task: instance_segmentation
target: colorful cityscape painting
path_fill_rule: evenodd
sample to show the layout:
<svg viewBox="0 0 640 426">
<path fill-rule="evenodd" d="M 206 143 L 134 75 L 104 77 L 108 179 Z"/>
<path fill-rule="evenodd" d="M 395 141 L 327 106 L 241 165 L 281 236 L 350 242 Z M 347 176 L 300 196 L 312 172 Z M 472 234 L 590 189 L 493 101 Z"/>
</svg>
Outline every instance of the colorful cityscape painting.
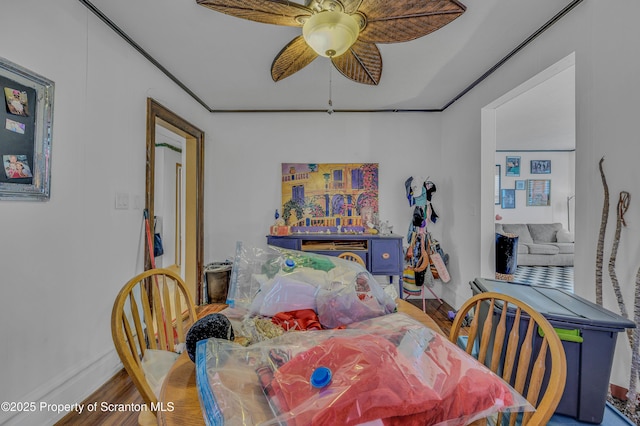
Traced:
<svg viewBox="0 0 640 426">
<path fill-rule="evenodd" d="M 282 200 L 281 213 L 286 226 L 290 226 L 292 231 L 329 232 L 362 232 L 371 224 L 375 224 L 378 216 L 378 163 L 350 163 L 344 164 L 336 163 L 318 164 L 296 163 L 282 163 Z"/>
</svg>

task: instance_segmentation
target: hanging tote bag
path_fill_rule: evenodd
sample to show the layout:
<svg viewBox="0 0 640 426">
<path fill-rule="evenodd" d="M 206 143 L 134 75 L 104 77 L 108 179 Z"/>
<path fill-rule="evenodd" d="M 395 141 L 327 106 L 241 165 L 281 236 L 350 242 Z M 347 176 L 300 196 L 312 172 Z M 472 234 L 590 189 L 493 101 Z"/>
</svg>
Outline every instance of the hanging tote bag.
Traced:
<svg viewBox="0 0 640 426">
<path fill-rule="evenodd" d="M 155 232 L 154 237 L 154 257 L 162 256 L 164 252 L 163 247 L 162 239 L 160 234 Z"/>
<path fill-rule="evenodd" d="M 450 275 L 446 266 L 441 256 L 435 248 L 436 243 L 433 243 L 429 236 L 429 256 L 439 276 L 440 280 L 446 283 L 450 281 Z"/>
</svg>

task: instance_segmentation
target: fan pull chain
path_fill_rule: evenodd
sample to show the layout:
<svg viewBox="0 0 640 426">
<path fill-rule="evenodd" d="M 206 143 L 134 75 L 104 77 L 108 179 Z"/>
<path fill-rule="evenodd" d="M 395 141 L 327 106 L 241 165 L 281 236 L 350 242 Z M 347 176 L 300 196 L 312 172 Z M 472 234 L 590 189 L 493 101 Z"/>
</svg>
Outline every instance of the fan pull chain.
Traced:
<svg viewBox="0 0 640 426">
<path fill-rule="evenodd" d="M 329 65 L 329 96 L 328 103 L 329 107 L 327 111 L 327 112 L 330 116 L 334 111 L 332 101 L 332 65 L 331 60 L 328 61 Z"/>
</svg>

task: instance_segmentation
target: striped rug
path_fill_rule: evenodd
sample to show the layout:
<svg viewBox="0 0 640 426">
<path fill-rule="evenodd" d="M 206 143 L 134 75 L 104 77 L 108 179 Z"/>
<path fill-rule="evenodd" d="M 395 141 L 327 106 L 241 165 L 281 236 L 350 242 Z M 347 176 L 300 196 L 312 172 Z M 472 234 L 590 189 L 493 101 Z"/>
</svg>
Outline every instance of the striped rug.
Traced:
<svg viewBox="0 0 640 426">
<path fill-rule="evenodd" d="M 574 288 L 574 267 L 570 266 L 565 267 L 557 266 L 518 266 L 514 275 L 514 282 L 524 283 L 534 285 L 542 285 L 556 287 L 572 292 Z"/>
</svg>

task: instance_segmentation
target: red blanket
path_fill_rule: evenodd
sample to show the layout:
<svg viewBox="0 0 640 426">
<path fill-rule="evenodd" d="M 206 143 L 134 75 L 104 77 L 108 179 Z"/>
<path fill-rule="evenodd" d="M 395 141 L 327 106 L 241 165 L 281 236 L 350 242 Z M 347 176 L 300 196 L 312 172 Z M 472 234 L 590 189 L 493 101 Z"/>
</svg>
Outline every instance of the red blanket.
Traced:
<svg viewBox="0 0 640 426">
<path fill-rule="evenodd" d="M 394 344 L 381 336 L 364 335 L 353 337 L 336 337 L 297 355 L 275 372 L 271 385 L 280 407 L 291 425 L 354 425 L 382 418 L 385 425 L 435 425 L 444 422 L 448 425 L 462 425 L 513 404 L 511 388 L 494 374 L 439 335 L 435 335 L 424 352 L 411 356 L 400 353 Z M 311 373 L 321 365 L 332 370 L 332 382 L 321 390 L 310 386 Z"/>
</svg>

